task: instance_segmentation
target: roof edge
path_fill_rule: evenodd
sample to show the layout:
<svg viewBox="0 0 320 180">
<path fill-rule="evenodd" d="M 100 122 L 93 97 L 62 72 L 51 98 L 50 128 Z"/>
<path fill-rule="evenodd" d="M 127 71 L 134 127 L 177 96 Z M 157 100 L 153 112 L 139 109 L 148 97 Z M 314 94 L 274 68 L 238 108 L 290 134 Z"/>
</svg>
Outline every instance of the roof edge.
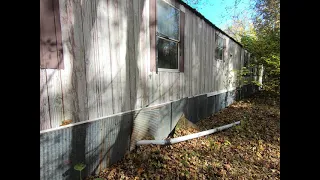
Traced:
<svg viewBox="0 0 320 180">
<path fill-rule="evenodd" d="M 221 32 L 221 33 L 225 35 L 231 39 L 236 43 L 242 47 L 243 49 L 244 47 L 241 43 L 237 41 L 232 37 L 225 32 L 219 28 L 206 18 L 199 12 L 196 9 L 192 8 L 192 7 L 181 0 L 178 0 L 176 1 L 182 5 L 187 8 L 194 13 L 199 17 L 202 19 L 214 28 Z"/>
</svg>

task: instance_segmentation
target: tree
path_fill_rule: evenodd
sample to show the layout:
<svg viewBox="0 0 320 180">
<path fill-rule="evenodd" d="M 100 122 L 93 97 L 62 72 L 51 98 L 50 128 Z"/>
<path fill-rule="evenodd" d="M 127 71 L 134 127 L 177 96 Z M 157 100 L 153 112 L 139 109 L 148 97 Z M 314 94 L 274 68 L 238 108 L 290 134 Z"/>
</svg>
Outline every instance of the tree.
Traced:
<svg viewBox="0 0 320 180">
<path fill-rule="evenodd" d="M 280 0 L 251 0 L 254 2 L 252 8 L 255 12 L 249 20 L 245 15 L 240 18 L 237 16 L 233 16 L 232 24 L 224 30 L 237 40 L 241 42 L 248 51 L 258 60 L 252 63 L 251 66 L 256 66 L 263 65 L 264 69 L 263 78 L 263 88 L 268 91 L 274 92 L 280 94 Z"/>
<path fill-rule="evenodd" d="M 242 43 L 247 47 L 255 54 L 259 61 L 258 63 L 263 65 L 265 68 L 265 72 L 263 77 L 265 89 L 273 92 L 280 93 L 280 0 L 255 0 L 255 4 L 254 9 L 256 13 L 253 18 L 253 22 L 254 26 L 257 36 L 258 37 L 254 40 L 249 37 L 243 37 Z"/>
<path fill-rule="evenodd" d="M 211 1 L 209 0 L 183 0 L 184 2 L 194 8 L 198 11 L 204 6 L 211 6 L 213 5 Z"/>
</svg>

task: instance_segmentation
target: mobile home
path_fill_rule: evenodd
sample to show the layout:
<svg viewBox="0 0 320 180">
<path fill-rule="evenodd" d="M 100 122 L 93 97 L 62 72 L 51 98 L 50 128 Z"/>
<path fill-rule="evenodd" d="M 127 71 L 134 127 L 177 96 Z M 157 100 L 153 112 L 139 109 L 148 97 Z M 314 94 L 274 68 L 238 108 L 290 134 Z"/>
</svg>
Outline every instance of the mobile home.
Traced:
<svg viewBox="0 0 320 180">
<path fill-rule="evenodd" d="M 40 164 L 40 179 L 77 179 L 79 174 L 73 167 L 78 163 L 84 163 L 87 167 L 82 171 L 83 176 L 96 173 L 119 160 L 128 152 L 135 148 L 135 142 L 151 135 L 156 139 L 165 139 L 182 116 L 194 123 L 222 109 L 235 101 L 238 83 L 235 70 L 239 70 L 250 61 L 250 54 L 236 41 L 214 25 L 190 6 L 179 0 L 40 0 Z M 248 95 L 255 90 L 252 85 L 245 85 L 241 91 Z M 249 76 L 249 81 L 257 78 L 254 76 Z"/>
</svg>

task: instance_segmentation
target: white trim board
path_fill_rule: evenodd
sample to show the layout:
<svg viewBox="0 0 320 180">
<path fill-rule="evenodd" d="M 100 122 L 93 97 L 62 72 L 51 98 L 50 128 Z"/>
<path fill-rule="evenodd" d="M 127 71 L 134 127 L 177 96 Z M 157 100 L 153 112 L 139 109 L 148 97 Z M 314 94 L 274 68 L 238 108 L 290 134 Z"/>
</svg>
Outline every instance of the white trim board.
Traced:
<svg viewBox="0 0 320 180">
<path fill-rule="evenodd" d="M 234 87 L 227 90 L 228 89 L 226 89 L 213 92 L 207 93 L 207 97 L 213 96 L 219 94 L 224 93 L 230 91 L 232 91 L 236 89 L 236 87 Z"/>
<path fill-rule="evenodd" d="M 173 101 L 168 101 L 168 102 L 155 105 L 147 107 L 141 108 L 140 108 L 133 110 L 123 112 L 102 117 L 89 120 L 87 120 L 71 124 L 54 128 L 44 130 L 40 131 L 40 134 L 53 131 L 62 129 L 71 127 L 82 124 L 92 122 L 103 119 L 115 116 L 123 115 L 129 113 L 136 111 L 144 110 L 147 109 L 151 109 L 163 106 L 168 104 L 172 102 L 175 102 L 181 100 L 181 99 Z M 184 99 L 183 97 L 182 99 Z"/>
<path fill-rule="evenodd" d="M 150 106 L 148 107 L 140 108 L 133 110 L 123 112 L 102 117 L 89 120 L 87 120 L 71 124 L 54 128 L 44 130 L 40 131 L 40 134 L 53 131 L 71 127 L 82 124 L 92 122 L 103 119 L 115 116 L 123 115 L 129 113 L 136 111 L 144 110 L 147 109 L 151 109 L 163 106 L 173 102 L 179 101 L 180 100 L 185 98 L 182 98 L 180 99 L 159 104 Z M 234 88 L 226 89 L 212 92 L 208 93 L 201 94 L 188 97 L 189 98 L 191 98 L 203 95 L 207 95 L 207 97 L 213 96 L 219 94 L 224 93 L 228 91 L 232 91 L 236 89 L 235 86 Z"/>
</svg>

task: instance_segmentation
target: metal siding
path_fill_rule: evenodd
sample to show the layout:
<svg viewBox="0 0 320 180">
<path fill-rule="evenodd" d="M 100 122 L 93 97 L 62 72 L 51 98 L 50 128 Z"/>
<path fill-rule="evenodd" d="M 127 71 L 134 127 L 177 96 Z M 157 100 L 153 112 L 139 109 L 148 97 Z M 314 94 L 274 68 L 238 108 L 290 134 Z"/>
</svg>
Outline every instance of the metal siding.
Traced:
<svg viewBox="0 0 320 180">
<path fill-rule="evenodd" d="M 215 113 L 215 96 L 211 96 L 207 98 L 207 116 L 209 116 Z"/>
<path fill-rule="evenodd" d="M 198 120 L 200 120 L 206 117 L 207 117 L 207 96 L 206 94 L 204 95 L 198 96 L 198 103 L 197 101 L 198 105 L 197 103 L 198 109 Z"/>
<path fill-rule="evenodd" d="M 217 94 L 216 96 L 215 94 L 215 112 L 219 112 L 222 108 L 221 103 L 221 94 Z"/>
<path fill-rule="evenodd" d="M 221 109 L 224 109 L 226 106 L 226 93 L 221 93 L 220 96 Z"/>
<path fill-rule="evenodd" d="M 132 133 L 131 138 L 130 150 L 134 149 L 136 141 L 137 141 L 145 137 L 146 136 L 150 135 L 154 136 L 156 132 L 157 128 L 156 125 L 159 123 L 160 119 L 160 114 L 157 108 L 153 109 L 144 109 L 137 111 L 136 110 L 133 114 L 133 129 Z"/>
<path fill-rule="evenodd" d="M 88 173 L 91 174 L 91 172 L 96 172 L 98 165 L 99 167 L 100 153 L 102 149 L 102 145 L 101 140 L 102 142 L 102 136 L 101 121 L 97 121 L 95 122 L 89 123 L 87 127 L 88 129 L 86 137 L 86 145 L 85 143 L 86 148 L 85 150 L 86 168 Z"/>
<path fill-rule="evenodd" d="M 112 141 L 113 145 L 111 148 L 110 153 L 110 164 L 113 164 L 121 159 L 129 149 L 130 136 L 132 128 L 132 114 L 127 114 L 120 116 L 116 116 L 116 118 L 114 118 L 114 141 Z"/>
<path fill-rule="evenodd" d="M 150 14 L 149 19 L 149 24 L 150 48 L 150 71 L 155 72 L 157 67 L 156 62 L 156 13 L 156 0 L 150 0 L 149 3 L 149 10 Z"/>
<path fill-rule="evenodd" d="M 40 134 L 40 179 L 79 179 L 79 173 L 72 168 L 78 163 L 85 163 L 86 167 L 82 172 L 82 177 L 85 177 L 92 173 L 96 173 L 106 167 L 122 158 L 128 149 L 129 147 L 130 136 L 132 127 L 132 114 L 124 114 L 126 115 L 111 117 L 71 127 L 61 129 Z"/>
<path fill-rule="evenodd" d="M 178 122 L 182 115 L 186 113 L 188 109 L 187 108 L 188 102 L 188 98 L 183 98 L 183 99 L 171 103 L 172 105 L 172 121 L 171 125 L 170 130 L 174 130 L 173 129 Z"/>
<path fill-rule="evenodd" d="M 107 167 L 123 158 L 125 154 L 129 149 L 129 145 L 131 145 L 131 149 L 135 148 L 136 141 L 144 139 L 146 135 L 152 135 L 156 139 L 163 139 L 167 137 L 174 128 L 180 118 L 184 114 L 191 122 L 195 123 L 204 118 L 224 108 L 226 101 L 228 106 L 233 102 L 235 95 L 234 91 L 230 91 L 226 97 L 226 93 L 221 93 L 214 96 L 207 97 L 207 94 L 190 98 L 186 98 L 155 108 L 149 108 L 134 112 L 110 117 L 78 125 L 47 132 L 40 134 L 40 179 L 78 179 L 79 173 L 73 169 L 74 165 L 83 162 L 87 165 L 82 174 L 85 178 L 87 175 L 97 173 Z M 246 86 L 243 88 L 251 88 Z"/>
<path fill-rule="evenodd" d="M 207 98 L 207 95 L 197 96 L 209 87 L 211 92 L 221 90 L 223 64 L 219 62 L 220 66 L 216 66 L 217 62 L 214 58 L 214 43 L 210 44 L 211 51 L 204 55 L 204 49 L 198 49 L 205 44 L 198 37 L 204 38 L 203 29 L 208 26 L 189 9 L 185 9 L 185 33 L 184 45 L 185 51 L 184 55 L 185 64 L 183 74 L 168 72 L 157 73 L 148 71 L 147 60 L 153 54 L 148 54 L 150 47 L 148 39 L 152 29 L 148 25 L 148 12 L 153 12 L 149 9 L 150 1 L 138 1 L 133 3 L 129 0 L 126 4 L 113 2 L 93 1 L 80 6 L 79 0 L 73 1 L 60 0 L 62 35 L 65 52 L 63 56 L 68 63 L 63 71 L 49 70 L 42 70 L 41 89 L 45 91 L 41 96 L 41 130 L 58 127 L 61 121 L 72 116 L 74 122 L 84 121 L 96 117 L 100 117 L 116 113 L 168 102 L 170 100 L 181 99 L 160 107 L 137 110 L 130 113 L 104 118 L 99 120 L 40 134 L 40 179 L 79 179 L 79 173 L 72 168 L 75 164 L 83 161 L 87 166 L 82 173 L 83 177 L 89 174 L 98 172 L 119 160 L 123 157 L 128 148 L 133 149 L 137 140 L 141 139 L 148 135 L 152 135 L 156 139 L 163 139 L 171 132 L 182 114 L 193 123 L 220 110 L 234 101 L 233 92 L 218 94 Z M 238 96 L 246 96 L 252 92 L 252 87 L 244 86 Z M 204 75 L 210 73 L 209 79 L 204 81 Z M 213 41 L 215 30 L 210 28 Z M 116 35 L 127 39 L 117 40 Z M 191 98 L 179 99 L 186 96 L 196 96 Z M 45 109 L 50 109 L 50 113 L 45 114 Z M 108 27 L 108 25 L 119 25 L 119 27 Z M 114 14 L 108 10 L 116 10 Z M 152 62 L 150 68 L 154 68 Z M 209 80 L 208 84 L 202 84 Z M 205 61 L 209 57 L 209 62 Z M 199 72 L 202 68 L 203 72 Z"/>
<path fill-rule="evenodd" d="M 184 41 L 185 43 L 184 39 L 185 35 L 184 37 L 185 25 L 185 13 L 181 11 L 180 12 L 180 45 L 179 43 L 180 47 L 180 51 L 179 49 L 180 52 L 179 67 L 180 72 L 184 72 L 184 55 L 185 51 L 184 46 L 185 48 Z"/>
<path fill-rule="evenodd" d="M 194 123 L 196 123 L 198 121 L 197 116 L 197 97 L 192 97 L 188 99 L 188 110 L 186 118 L 190 121 Z"/>
<path fill-rule="evenodd" d="M 157 126 L 156 132 L 154 137 L 157 141 L 158 140 L 166 138 L 171 131 L 170 129 L 171 123 L 171 108 L 171 103 L 170 103 L 166 105 L 160 108 L 159 107 L 160 119 L 159 124 Z"/>
<path fill-rule="evenodd" d="M 187 98 L 185 98 L 178 101 L 173 102 L 160 108 L 159 107 L 160 117 L 160 121 L 158 125 L 156 126 L 158 127 L 157 130 L 155 137 L 155 139 L 163 139 L 167 138 L 169 134 L 174 128 L 183 114 L 187 111 Z"/>
<path fill-rule="evenodd" d="M 41 80 L 42 89 L 48 86 L 49 90 L 48 94 L 43 93 L 41 97 L 41 130 L 58 127 L 64 119 L 71 119 L 73 123 L 135 109 L 179 99 L 183 97 L 194 96 L 210 91 L 218 91 L 225 87 L 221 84 L 224 77 L 222 70 L 223 64 L 214 59 L 214 37 L 215 29 L 189 9 L 183 9 L 185 16 L 185 32 L 184 45 L 184 72 L 162 72 L 158 74 L 149 71 L 154 65 L 149 60 L 153 58 L 150 49 L 151 38 L 149 37 L 153 30 L 149 23 L 153 19 L 148 17 L 154 12 L 149 8 L 153 1 L 122 2 L 110 1 L 88 1 L 80 7 L 79 0 L 73 1 L 60 0 L 60 15 L 64 53 L 63 57 L 66 65 L 64 70 L 55 74 L 51 71 L 47 71 L 49 81 Z M 50 114 L 44 113 L 45 109 L 50 109 Z M 58 100 L 63 97 L 63 102 L 52 100 Z M 209 39 L 205 39 L 205 35 L 209 35 Z M 46 107 L 46 99 L 50 100 Z M 205 47 L 213 50 L 209 52 Z M 50 74 L 54 74 L 52 80 Z"/>
<path fill-rule="evenodd" d="M 70 168 L 72 168 L 69 163 L 70 148 L 71 138 L 67 136 L 71 133 L 68 134 L 69 129 L 62 129 L 64 130 L 50 132 L 40 135 L 40 179 L 66 179 L 68 173 Z"/>
</svg>

